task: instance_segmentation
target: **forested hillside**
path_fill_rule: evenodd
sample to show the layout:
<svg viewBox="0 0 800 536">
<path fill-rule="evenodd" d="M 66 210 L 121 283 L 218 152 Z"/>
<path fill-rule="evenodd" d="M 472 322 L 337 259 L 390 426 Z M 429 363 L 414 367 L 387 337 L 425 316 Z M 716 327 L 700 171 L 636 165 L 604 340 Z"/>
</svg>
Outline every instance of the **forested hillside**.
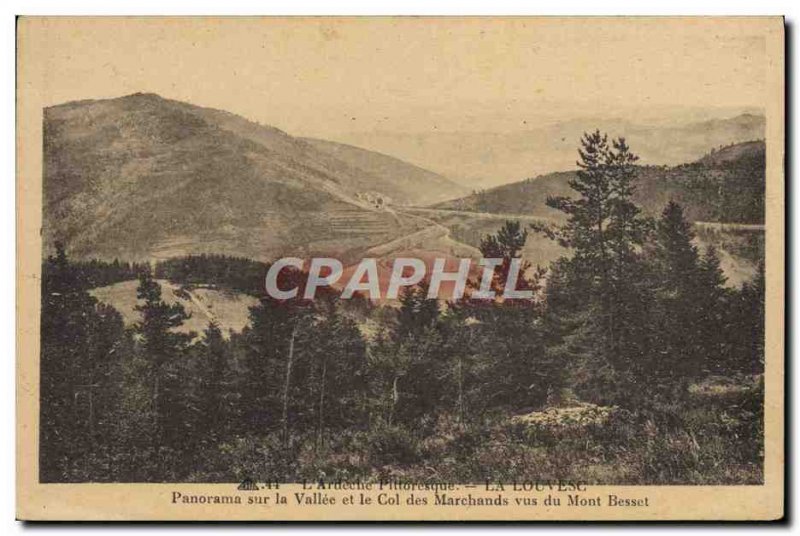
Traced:
<svg viewBox="0 0 800 536">
<path fill-rule="evenodd" d="M 764 223 L 765 161 L 765 145 L 762 140 L 722 147 L 693 163 L 672 167 L 637 166 L 637 188 L 632 197 L 647 214 L 655 217 L 669 200 L 674 200 L 683 206 L 687 218 L 691 221 L 742 223 Z M 434 205 L 439 208 L 483 212 L 532 215 L 558 218 L 563 216 L 545 203 L 549 196 L 570 195 L 569 181 L 575 178 L 575 172 L 560 172 L 541 176 L 523 181 L 478 192 L 464 198 Z"/>
</svg>

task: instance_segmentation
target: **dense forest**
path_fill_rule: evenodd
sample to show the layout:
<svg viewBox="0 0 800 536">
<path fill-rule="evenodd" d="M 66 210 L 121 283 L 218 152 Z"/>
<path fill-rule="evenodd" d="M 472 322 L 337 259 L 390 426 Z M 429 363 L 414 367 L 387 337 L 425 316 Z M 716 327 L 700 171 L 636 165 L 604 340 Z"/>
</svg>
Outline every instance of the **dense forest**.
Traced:
<svg viewBox="0 0 800 536">
<path fill-rule="evenodd" d="M 570 478 L 599 483 L 751 484 L 763 481 L 764 262 L 753 280 L 738 288 L 727 287 L 715 249 L 699 250 L 681 204 L 667 201 L 659 217 L 649 217 L 634 201 L 640 167 L 624 140 L 611 140 L 597 132 L 583 136 L 578 171 L 569 183 L 573 195 L 547 199 L 548 206 L 564 214 L 563 225 L 526 228 L 512 220 L 480 242 L 483 256 L 505 259 L 496 274 L 496 291 L 531 233 L 543 233 L 570 252 L 549 267 L 529 267 L 521 284 L 535 291 L 533 300 L 469 300 L 447 303 L 426 299 L 425 282 L 405 291 L 397 307 L 361 300 L 339 300 L 333 291 L 311 301 L 276 301 L 261 292 L 267 264 L 219 255 L 181 257 L 151 266 L 71 262 L 63 246 L 44 261 L 42 274 L 40 480 L 44 482 L 237 482 L 247 477 L 264 480 L 401 478 L 458 482 L 517 479 Z M 179 333 L 174 330 L 187 319 L 182 306 L 164 301 L 157 278 L 183 285 L 210 284 L 260 297 L 260 304 L 250 309 L 250 323 L 241 333 L 225 334 L 212 322 L 203 333 Z M 138 277 L 139 322 L 126 328 L 119 313 L 88 295 L 91 286 Z"/>
</svg>

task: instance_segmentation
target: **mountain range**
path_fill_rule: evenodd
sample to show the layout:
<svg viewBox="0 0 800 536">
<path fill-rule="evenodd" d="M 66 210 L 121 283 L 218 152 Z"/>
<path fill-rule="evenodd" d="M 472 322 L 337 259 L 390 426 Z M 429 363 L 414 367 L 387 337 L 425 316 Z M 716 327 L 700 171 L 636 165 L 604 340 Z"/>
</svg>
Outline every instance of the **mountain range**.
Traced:
<svg viewBox="0 0 800 536">
<path fill-rule="evenodd" d="M 459 239 L 479 232 L 503 214 L 559 218 L 559 214 L 544 206 L 548 195 L 569 195 L 572 171 L 556 172 L 468 195 L 469 190 L 440 174 L 389 155 L 334 141 L 298 137 L 227 112 L 140 93 L 114 99 L 76 101 L 44 109 L 43 235 L 45 256 L 61 240 L 72 257 L 131 260 L 148 260 L 200 253 L 216 253 L 266 260 L 281 256 L 331 255 L 350 262 L 366 254 L 384 256 L 399 252 L 474 252 L 475 240 Z M 669 198 L 684 203 L 691 220 L 748 223 L 763 223 L 764 169 L 764 141 L 754 141 L 721 147 L 710 145 L 691 163 L 671 167 L 648 165 L 645 158 L 639 172 L 638 202 L 655 215 Z M 682 129 L 715 133 L 710 139 L 739 138 L 759 128 L 758 116 L 746 116 Z M 440 214 L 415 210 L 413 206 L 461 212 L 461 222 L 455 227 Z M 470 217 L 468 213 L 493 213 L 493 219 Z M 571 142 L 570 154 L 574 157 L 576 143 Z"/>
</svg>

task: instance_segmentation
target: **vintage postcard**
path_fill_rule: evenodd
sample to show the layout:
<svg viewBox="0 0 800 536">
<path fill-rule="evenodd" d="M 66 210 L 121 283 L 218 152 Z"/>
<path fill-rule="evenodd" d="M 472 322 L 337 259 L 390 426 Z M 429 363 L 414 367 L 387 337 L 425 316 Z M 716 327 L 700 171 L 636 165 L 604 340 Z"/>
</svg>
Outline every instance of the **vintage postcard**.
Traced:
<svg viewBox="0 0 800 536">
<path fill-rule="evenodd" d="M 556 520 L 777 520 L 784 516 L 784 25 L 782 17 L 656 18 L 19 17 L 18 21 L 17 322 L 17 516 L 25 520 L 537 521 Z"/>
</svg>

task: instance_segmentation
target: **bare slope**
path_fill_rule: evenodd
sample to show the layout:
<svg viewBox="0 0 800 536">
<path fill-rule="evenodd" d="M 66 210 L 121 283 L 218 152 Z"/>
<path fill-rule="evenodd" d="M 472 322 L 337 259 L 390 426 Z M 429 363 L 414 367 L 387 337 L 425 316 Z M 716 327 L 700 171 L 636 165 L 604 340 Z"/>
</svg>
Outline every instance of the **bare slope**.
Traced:
<svg viewBox="0 0 800 536">
<path fill-rule="evenodd" d="M 281 254 L 321 252 L 345 256 L 415 230 L 418 224 L 359 200 L 359 192 L 376 190 L 375 177 L 277 129 L 255 123 L 226 112 L 202 108 L 148 94 L 137 94 L 115 99 L 73 102 L 44 109 L 44 238 L 46 251 L 57 239 L 65 242 L 71 254 L 80 257 L 140 259 L 213 251 L 264 260 Z"/>
<path fill-rule="evenodd" d="M 210 322 L 216 322 L 221 329 L 224 336 L 228 337 L 231 331 L 240 332 L 249 323 L 249 308 L 257 305 L 258 300 L 251 296 L 232 291 L 202 288 L 192 288 L 184 289 L 165 280 L 157 280 L 162 288 L 162 298 L 169 304 L 180 303 L 191 317 L 176 331 L 187 333 L 193 331 L 200 334 L 207 328 Z M 141 314 L 134 308 L 141 303 L 137 298 L 138 281 L 127 281 L 93 289 L 89 293 L 103 303 L 113 306 L 121 314 L 126 327 L 141 321 Z"/>
<path fill-rule="evenodd" d="M 406 205 L 416 205 L 429 204 L 459 197 L 469 193 L 466 188 L 438 174 L 390 156 L 350 145 L 312 138 L 303 139 L 317 149 L 329 154 L 339 160 L 374 177 L 374 190 L 385 194 L 395 203 Z"/>
</svg>

